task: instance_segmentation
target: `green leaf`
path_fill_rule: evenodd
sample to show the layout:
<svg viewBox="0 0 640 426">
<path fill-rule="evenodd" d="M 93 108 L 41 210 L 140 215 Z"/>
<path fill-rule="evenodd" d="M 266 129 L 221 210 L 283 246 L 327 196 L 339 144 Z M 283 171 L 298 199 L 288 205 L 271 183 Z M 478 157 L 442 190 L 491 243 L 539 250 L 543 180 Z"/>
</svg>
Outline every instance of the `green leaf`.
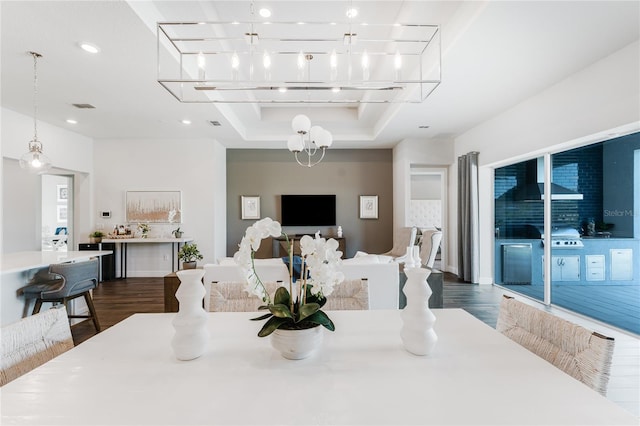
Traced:
<svg viewBox="0 0 640 426">
<path fill-rule="evenodd" d="M 291 299 L 290 295 L 288 291 L 285 287 L 279 287 L 276 291 L 274 297 L 274 304 L 280 304 L 288 306 L 290 303 Z"/>
<path fill-rule="evenodd" d="M 327 300 L 325 297 L 319 297 L 318 295 L 314 295 L 310 293 L 310 290 L 308 290 L 307 295 L 307 302 L 310 303 L 317 303 L 320 307 L 321 308 L 326 304 Z"/>
<path fill-rule="evenodd" d="M 257 321 L 266 319 L 272 317 L 272 315 L 273 314 L 269 313 L 256 318 L 252 318 L 251 320 L 253 321 Z"/>
<path fill-rule="evenodd" d="M 292 318 L 293 320 L 293 316 L 289 309 L 289 305 L 279 304 L 269 305 L 269 310 L 275 317 L 284 318 Z"/>
<path fill-rule="evenodd" d="M 331 331 L 335 331 L 335 325 L 327 315 L 323 311 L 319 310 L 312 315 L 306 318 L 306 321 L 321 325 Z"/>
<path fill-rule="evenodd" d="M 316 303 L 307 303 L 305 304 L 300 306 L 299 311 L 300 316 L 299 317 L 298 322 L 303 320 L 311 315 L 315 313 L 320 309 L 320 305 Z"/>
<path fill-rule="evenodd" d="M 259 337 L 265 337 L 269 335 L 274 331 L 284 324 L 292 320 L 288 318 L 280 318 L 273 316 L 266 322 L 258 334 Z"/>
</svg>

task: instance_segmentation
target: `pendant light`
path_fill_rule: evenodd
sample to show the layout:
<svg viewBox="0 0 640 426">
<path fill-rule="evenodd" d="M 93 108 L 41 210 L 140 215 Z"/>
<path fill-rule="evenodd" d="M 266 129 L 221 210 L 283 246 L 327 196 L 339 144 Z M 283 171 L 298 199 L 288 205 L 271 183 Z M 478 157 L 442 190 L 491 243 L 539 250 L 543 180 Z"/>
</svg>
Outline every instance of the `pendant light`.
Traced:
<svg viewBox="0 0 640 426">
<path fill-rule="evenodd" d="M 41 174 L 49 170 L 52 165 L 50 160 L 42 151 L 42 143 L 38 140 L 37 129 L 37 59 L 43 56 L 38 53 L 30 51 L 29 54 L 33 56 L 34 64 L 34 137 L 29 143 L 29 151 L 20 157 L 20 167 L 27 170 L 32 173 Z"/>
</svg>

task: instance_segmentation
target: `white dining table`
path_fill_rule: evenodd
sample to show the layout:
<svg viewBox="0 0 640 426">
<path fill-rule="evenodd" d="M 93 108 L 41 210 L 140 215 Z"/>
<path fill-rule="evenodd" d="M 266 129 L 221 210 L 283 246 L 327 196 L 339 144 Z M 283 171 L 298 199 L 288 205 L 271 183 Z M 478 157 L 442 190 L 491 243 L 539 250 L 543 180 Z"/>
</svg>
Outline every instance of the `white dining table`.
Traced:
<svg viewBox="0 0 640 426">
<path fill-rule="evenodd" d="M 453 309 L 436 310 L 438 342 L 434 352 L 427 356 L 415 356 L 403 349 L 400 333 L 402 322 L 399 311 L 339 311 L 329 313 L 336 326 L 335 332 L 325 331 L 323 344 L 313 356 L 299 361 L 286 360 L 270 346 L 269 339 L 255 336 L 262 323 L 249 321 L 254 313 L 208 313 L 209 347 L 200 358 L 190 361 L 177 361 L 170 344 L 174 331 L 172 323 L 175 314 L 137 314 L 112 327 L 0 389 L 2 425 L 363 425 L 453 424 L 516 425 L 605 425 L 638 424 L 638 420 L 625 410 L 507 338 L 463 310 Z"/>
</svg>

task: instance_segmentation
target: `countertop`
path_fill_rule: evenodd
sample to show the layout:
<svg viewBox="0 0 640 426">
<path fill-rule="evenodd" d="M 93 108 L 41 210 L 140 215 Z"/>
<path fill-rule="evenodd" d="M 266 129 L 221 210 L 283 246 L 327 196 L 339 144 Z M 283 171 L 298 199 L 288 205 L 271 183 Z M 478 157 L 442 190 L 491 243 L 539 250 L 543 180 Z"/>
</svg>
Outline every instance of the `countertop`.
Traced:
<svg viewBox="0 0 640 426">
<path fill-rule="evenodd" d="M 0 273 L 7 273 L 16 272 L 45 267 L 51 264 L 75 261 L 88 259 L 92 257 L 107 255 L 113 252 L 109 250 L 102 250 L 100 251 L 30 251 L 2 254 L 0 268 Z"/>
</svg>

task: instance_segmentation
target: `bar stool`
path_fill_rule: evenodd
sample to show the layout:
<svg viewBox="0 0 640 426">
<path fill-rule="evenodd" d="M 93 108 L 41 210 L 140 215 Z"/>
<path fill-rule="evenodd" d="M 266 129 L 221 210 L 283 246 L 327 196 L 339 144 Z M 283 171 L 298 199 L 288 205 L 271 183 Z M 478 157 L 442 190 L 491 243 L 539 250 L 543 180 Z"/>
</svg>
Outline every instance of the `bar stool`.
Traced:
<svg viewBox="0 0 640 426">
<path fill-rule="evenodd" d="M 36 299 L 32 314 L 39 313 L 43 302 L 50 302 L 54 304 L 63 303 L 70 312 L 67 303 L 71 300 L 80 297 L 84 298 L 89 309 L 90 315 L 72 315 L 68 314 L 68 318 L 91 318 L 97 331 L 100 332 L 100 326 L 91 295 L 90 291 L 97 286 L 99 274 L 99 260 L 95 258 L 88 261 L 56 264 L 50 265 L 49 270 L 36 274 L 31 284 L 22 289 L 27 299 Z"/>
</svg>

